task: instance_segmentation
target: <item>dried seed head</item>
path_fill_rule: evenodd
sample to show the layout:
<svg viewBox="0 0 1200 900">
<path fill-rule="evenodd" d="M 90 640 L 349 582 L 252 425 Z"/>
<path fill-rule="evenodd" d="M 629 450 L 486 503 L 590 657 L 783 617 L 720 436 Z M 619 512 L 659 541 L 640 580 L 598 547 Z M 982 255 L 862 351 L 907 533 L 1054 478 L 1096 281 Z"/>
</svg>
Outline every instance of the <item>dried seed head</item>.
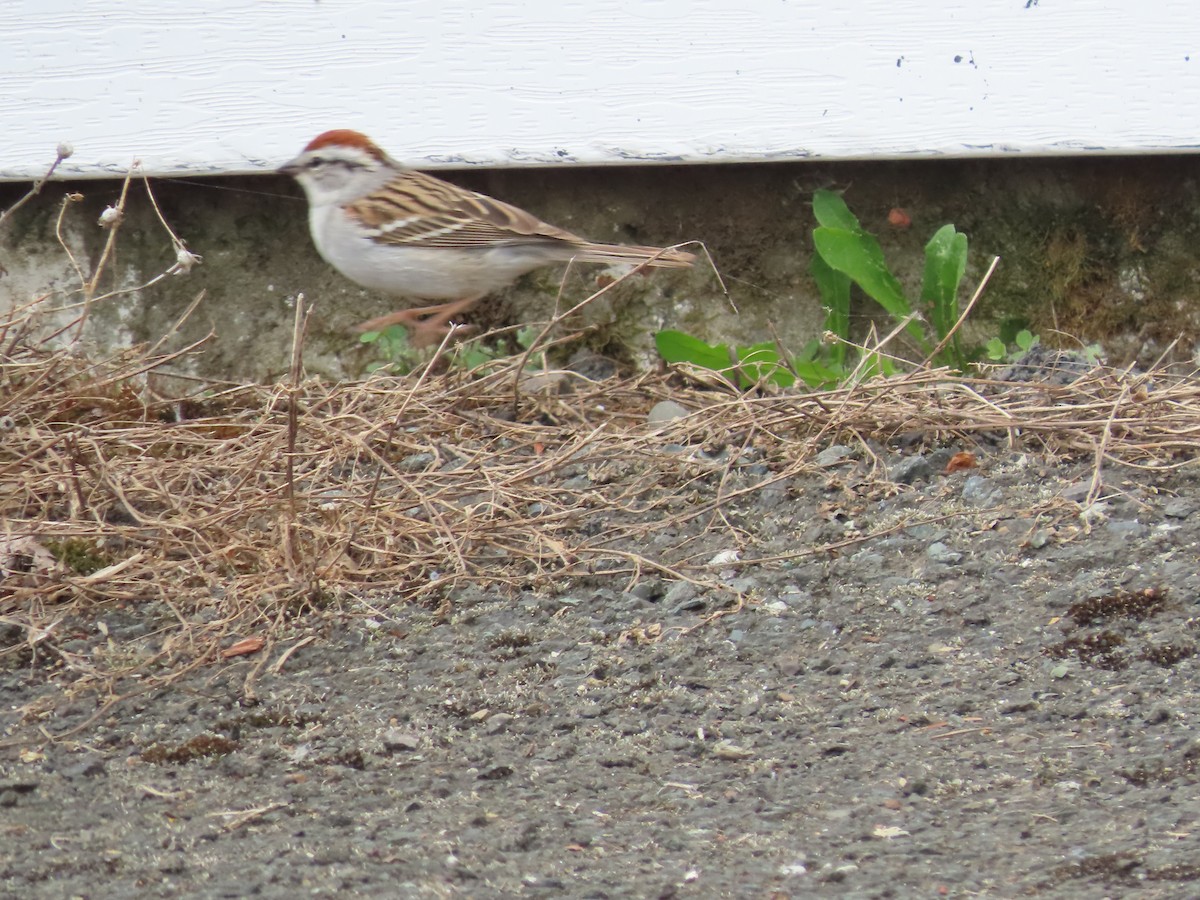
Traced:
<svg viewBox="0 0 1200 900">
<path fill-rule="evenodd" d="M 74 154 L 74 149 L 72 144 L 68 142 L 62 142 L 57 145 L 56 152 L 59 160 L 67 159 Z"/>
<path fill-rule="evenodd" d="M 122 215 L 120 209 L 109 205 L 102 213 L 99 218 L 98 224 L 103 228 L 110 228 L 115 226 L 121 221 Z"/>
<path fill-rule="evenodd" d="M 193 253 L 181 245 L 177 247 L 176 263 L 173 269 L 174 274 L 186 274 L 190 272 L 193 267 L 201 263 L 203 257 Z"/>
</svg>

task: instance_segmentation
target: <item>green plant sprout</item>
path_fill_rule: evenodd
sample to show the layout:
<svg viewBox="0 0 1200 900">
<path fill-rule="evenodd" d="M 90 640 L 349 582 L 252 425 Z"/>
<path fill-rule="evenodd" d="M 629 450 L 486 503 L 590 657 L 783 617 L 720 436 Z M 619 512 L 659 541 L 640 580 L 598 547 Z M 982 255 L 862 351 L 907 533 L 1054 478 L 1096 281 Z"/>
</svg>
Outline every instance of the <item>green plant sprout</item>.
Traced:
<svg viewBox="0 0 1200 900">
<path fill-rule="evenodd" d="M 406 331 L 401 325 L 393 325 L 381 330 L 364 332 L 359 337 L 360 343 L 374 346 L 381 358 L 368 364 L 368 371 L 373 372 L 385 369 L 394 374 L 408 374 L 418 363 L 420 358 L 419 351 L 409 345 Z"/>
<path fill-rule="evenodd" d="M 894 374 L 898 369 L 892 358 L 868 349 L 866 359 L 851 359 L 855 349 L 850 342 L 852 288 L 856 286 L 885 310 L 924 356 L 937 364 L 965 370 L 971 360 L 962 347 L 955 329 L 959 319 L 958 293 L 966 268 L 969 240 L 950 223 L 937 230 L 924 248 L 925 262 L 919 304 L 912 303 L 886 262 L 879 240 L 864 228 L 839 195 L 823 189 L 814 193 L 813 208 L 818 227 L 813 231 L 814 253 L 809 266 L 825 310 L 824 332 L 833 336 L 833 341 L 810 340 L 800 353 L 785 359 L 781 348 L 771 342 L 731 348 L 725 345 L 710 345 L 681 332 L 665 331 L 655 335 L 659 353 L 667 362 L 686 362 L 716 371 L 734 374 L 732 380 L 743 390 L 763 381 L 790 388 L 798 378 L 814 389 L 840 384 L 856 372 L 861 376 Z"/>
<path fill-rule="evenodd" d="M 970 361 L 952 330 L 959 319 L 958 292 L 966 269 L 969 240 L 950 223 L 937 230 L 924 248 L 925 261 L 919 307 L 910 302 L 897 278 L 888 267 L 878 239 L 863 228 L 839 194 L 824 190 L 814 193 L 813 210 L 819 226 L 812 233 L 816 252 L 811 267 L 827 313 L 826 328 L 844 340 L 848 338 L 850 294 L 849 283 L 853 283 L 885 310 L 904 330 L 923 355 L 928 356 L 945 340 L 945 346 L 933 356 L 933 363 L 964 370 Z"/>
<path fill-rule="evenodd" d="M 1040 343 L 1040 338 L 1034 335 L 1027 329 L 1022 329 L 1013 336 L 1012 344 L 1015 348 L 1010 351 L 1009 344 L 1004 341 L 1002 337 L 994 337 L 985 344 L 985 351 L 988 358 L 994 362 L 1015 361 Z"/>
<path fill-rule="evenodd" d="M 687 362 L 709 370 L 726 374 L 742 391 L 766 382 L 784 388 L 792 388 L 798 378 L 811 387 L 823 388 L 835 386 L 839 381 L 839 372 L 815 360 L 815 353 L 808 353 L 785 360 L 776 344 L 768 342 L 732 348 L 727 345 L 710 345 L 690 335 L 678 331 L 666 330 L 655 334 L 655 343 L 661 358 L 670 363 Z"/>
<path fill-rule="evenodd" d="M 403 375 L 408 373 L 418 366 L 425 357 L 423 352 L 409 344 L 406 330 L 401 325 L 392 325 L 382 330 L 365 332 L 359 338 L 361 343 L 375 346 L 381 358 L 371 363 L 367 369 L 372 372 L 386 370 L 393 374 Z M 480 338 L 453 344 L 447 354 L 451 366 L 468 370 L 510 355 L 502 346 L 483 344 Z M 517 343 L 522 350 L 528 350 L 540 332 L 537 328 L 530 326 L 518 330 L 515 335 Z M 536 363 L 531 362 L 529 369 L 538 370 L 545 367 L 545 360 L 540 360 Z"/>
</svg>

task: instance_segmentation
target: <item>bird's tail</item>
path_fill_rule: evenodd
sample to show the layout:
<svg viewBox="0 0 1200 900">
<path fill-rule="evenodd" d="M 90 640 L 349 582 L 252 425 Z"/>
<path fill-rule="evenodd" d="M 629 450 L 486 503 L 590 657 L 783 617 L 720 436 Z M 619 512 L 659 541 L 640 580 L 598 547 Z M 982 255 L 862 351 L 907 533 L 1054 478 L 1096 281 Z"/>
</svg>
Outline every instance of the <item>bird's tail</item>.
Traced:
<svg viewBox="0 0 1200 900">
<path fill-rule="evenodd" d="M 696 258 L 694 254 L 673 248 L 659 248 L 653 247 L 589 243 L 580 245 L 575 258 L 581 262 L 602 263 L 617 263 L 624 262 L 634 264 L 642 263 L 654 267 L 682 268 L 691 266 Z"/>
</svg>

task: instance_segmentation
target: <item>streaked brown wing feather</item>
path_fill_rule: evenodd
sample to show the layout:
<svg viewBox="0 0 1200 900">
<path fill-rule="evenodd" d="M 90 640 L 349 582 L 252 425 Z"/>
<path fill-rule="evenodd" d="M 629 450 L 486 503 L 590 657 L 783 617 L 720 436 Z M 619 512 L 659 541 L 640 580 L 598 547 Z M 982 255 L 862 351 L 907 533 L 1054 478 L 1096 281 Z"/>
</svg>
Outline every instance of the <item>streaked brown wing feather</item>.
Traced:
<svg viewBox="0 0 1200 900">
<path fill-rule="evenodd" d="M 490 247 L 545 243 L 585 246 L 587 242 L 570 233 L 547 224 L 519 208 L 451 184 L 424 173 L 409 171 L 400 174 L 388 184 L 385 192 L 364 198 L 347 206 L 347 211 L 375 232 L 375 239 L 384 243 L 426 247 L 486 249 Z"/>
</svg>

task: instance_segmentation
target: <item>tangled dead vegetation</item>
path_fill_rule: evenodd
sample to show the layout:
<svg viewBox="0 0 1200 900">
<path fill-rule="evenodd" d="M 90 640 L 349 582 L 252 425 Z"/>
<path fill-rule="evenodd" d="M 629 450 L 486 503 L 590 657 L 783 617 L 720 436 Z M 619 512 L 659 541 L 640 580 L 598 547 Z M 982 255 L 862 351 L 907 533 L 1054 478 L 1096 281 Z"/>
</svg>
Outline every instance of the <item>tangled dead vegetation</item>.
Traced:
<svg viewBox="0 0 1200 900">
<path fill-rule="evenodd" d="M 109 685 L 134 672 L 149 686 L 218 657 L 308 637 L 330 610 L 371 610 L 398 603 L 453 604 L 456 590 L 472 582 L 535 591 L 558 589 L 578 578 L 601 575 L 629 586 L 651 573 L 723 590 L 727 569 L 754 564 L 756 535 L 729 512 L 754 493 L 815 470 L 815 451 L 834 442 L 855 445 L 869 461 L 880 443 L 901 435 L 971 446 L 978 440 L 1009 442 L 1014 448 L 1094 458 L 1097 476 L 1104 465 L 1164 467 L 1189 463 L 1200 440 L 1200 383 L 1162 371 L 1140 376 L 1102 368 L 1067 386 L 967 380 L 931 368 L 820 393 L 738 392 L 671 373 L 594 382 L 570 372 L 521 376 L 520 360 L 501 360 L 480 368 L 331 384 L 299 375 L 281 384 L 208 386 L 181 400 L 154 395 L 154 376 L 179 359 L 144 347 L 99 362 L 35 341 L 23 321 L 0 326 L 0 390 L 4 399 L 0 453 L 0 653 L 41 658 L 77 684 Z M 160 610 L 153 652 L 129 657 L 99 642 L 89 651 L 67 650 L 64 631 L 98 609 L 142 607 Z M 692 411 L 664 425 L 647 425 L 647 410 L 667 398 Z M 696 540 L 699 531 L 740 552 L 713 562 L 713 546 Z M 796 555 L 832 552 L 833 547 L 803 547 Z"/>
</svg>

